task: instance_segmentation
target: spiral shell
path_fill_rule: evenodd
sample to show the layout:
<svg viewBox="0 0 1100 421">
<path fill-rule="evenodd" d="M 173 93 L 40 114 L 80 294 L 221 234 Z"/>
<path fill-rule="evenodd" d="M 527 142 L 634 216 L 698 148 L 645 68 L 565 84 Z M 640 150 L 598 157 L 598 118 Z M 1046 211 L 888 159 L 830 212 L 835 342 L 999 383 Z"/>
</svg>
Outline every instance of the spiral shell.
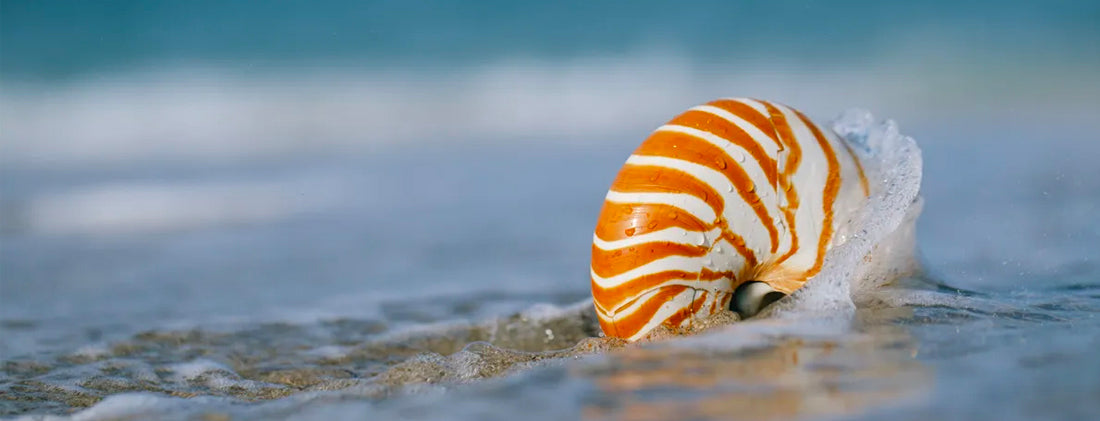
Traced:
<svg viewBox="0 0 1100 421">
<path fill-rule="evenodd" d="M 844 238 L 846 216 L 860 208 L 870 193 L 858 155 L 831 130 L 821 128 L 798 111 L 777 103 L 743 98 L 720 99 L 690 109 L 655 130 L 627 160 L 608 191 L 594 232 L 591 269 L 591 288 L 601 327 L 606 335 L 637 341 L 660 324 L 679 329 L 729 306 L 738 287 L 756 280 L 763 290 L 791 294 L 821 270 L 826 252 Z"/>
</svg>

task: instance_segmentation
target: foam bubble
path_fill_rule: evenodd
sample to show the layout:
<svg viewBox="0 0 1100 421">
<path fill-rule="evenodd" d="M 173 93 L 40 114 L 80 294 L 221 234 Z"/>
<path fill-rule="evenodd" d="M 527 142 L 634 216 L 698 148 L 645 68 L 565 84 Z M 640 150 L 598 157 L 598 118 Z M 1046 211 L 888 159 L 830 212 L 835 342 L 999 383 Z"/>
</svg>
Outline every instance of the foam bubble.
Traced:
<svg viewBox="0 0 1100 421">
<path fill-rule="evenodd" d="M 328 345 L 314 348 L 306 352 L 307 355 L 321 359 L 339 359 L 347 356 L 351 350 L 348 346 Z"/>
<path fill-rule="evenodd" d="M 205 375 L 215 374 L 224 375 L 235 375 L 232 369 L 220 363 L 206 359 L 197 359 L 189 362 L 174 364 L 167 367 L 172 373 L 175 380 L 182 381 L 195 380 L 200 378 Z"/>
<path fill-rule="evenodd" d="M 111 355 L 111 351 L 108 345 L 104 343 L 94 343 L 81 346 L 71 354 L 73 355 L 71 356 L 84 358 L 93 360 L 102 358 Z"/>
</svg>

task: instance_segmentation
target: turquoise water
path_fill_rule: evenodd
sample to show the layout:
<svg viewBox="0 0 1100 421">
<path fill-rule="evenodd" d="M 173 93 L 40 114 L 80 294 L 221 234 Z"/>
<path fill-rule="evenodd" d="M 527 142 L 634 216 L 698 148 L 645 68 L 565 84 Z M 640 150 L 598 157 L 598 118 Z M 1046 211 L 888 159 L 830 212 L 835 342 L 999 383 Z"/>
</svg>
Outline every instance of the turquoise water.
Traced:
<svg viewBox="0 0 1100 421">
<path fill-rule="evenodd" d="M 230 417 L 234 419 L 577 419 L 826 419 L 1089 419 L 1098 418 L 1100 314 L 1100 178 L 1096 177 L 1100 100 L 1100 8 L 1093 2 L 1006 2 L 891 4 L 851 2 L 813 4 L 775 1 L 669 7 L 653 3 L 608 6 L 497 3 L 412 5 L 401 2 L 250 3 L 106 2 L 62 6 L 33 2 L 3 2 L 0 15 L 0 415 L 76 414 L 74 419 Z M 591 229 L 607 186 L 626 156 L 652 128 L 695 103 L 732 94 L 781 100 L 823 121 L 854 105 L 894 119 L 922 148 L 924 210 L 916 230 L 926 274 L 861 305 L 855 314 L 758 320 L 642 348 L 590 353 L 526 354 L 566 349 L 594 333 L 584 315 Z"/>
<path fill-rule="evenodd" d="M 806 66 L 843 66 L 849 60 L 866 61 L 902 48 L 952 45 L 971 54 L 996 55 L 1005 50 L 1096 63 L 1097 18 L 1100 14 L 1094 1 L 1082 0 L 1039 5 L 1029 1 L 1001 1 L 890 3 L 861 1 L 813 2 L 790 0 L 724 2 L 707 1 L 684 5 L 655 1 L 597 4 L 581 1 L 538 3 L 441 1 L 424 4 L 390 1 L 280 1 L 264 4 L 209 1 L 178 2 L 126 0 L 60 6 L 35 2 L 6 2 L 2 18 L 6 60 L 2 63 L 4 78 L 74 77 L 90 71 L 117 71 L 169 61 L 207 61 L 250 68 L 322 66 L 333 60 L 368 66 L 409 64 L 444 69 L 459 65 L 475 65 L 507 56 L 546 57 L 557 60 L 586 55 L 614 55 L 651 49 L 668 49 L 705 61 L 742 63 L 763 58 Z M 935 51 L 903 51 L 907 54 L 937 55 Z"/>
</svg>

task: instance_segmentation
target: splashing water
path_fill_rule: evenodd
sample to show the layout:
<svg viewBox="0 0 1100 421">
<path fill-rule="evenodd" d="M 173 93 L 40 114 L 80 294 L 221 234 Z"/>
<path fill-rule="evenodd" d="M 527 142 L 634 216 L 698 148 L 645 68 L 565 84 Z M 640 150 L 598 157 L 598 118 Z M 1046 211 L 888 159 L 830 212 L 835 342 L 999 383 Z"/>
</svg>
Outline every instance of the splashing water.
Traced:
<svg viewBox="0 0 1100 421">
<path fill-rule="evenodd" d="M 922 173 L 922 159 L 920 149 L 912 139 L 899 133 L 893 120 L 877 124 L 869 111 L 853 109 L 842 114 L 833 124 L 833 130 L 849 143 L 858 154 L 870 181 L 871 193 L 867 203 L 846 221 L 837 235 L 842 240 L 828 252 L 821 272 L 783 304 L 773 307 L 781 312 L 795 310 L 820 314 L 853 314 L 857 302 L 866 300 L 883 284 L 916 274 L 919 270 L 915 254 L 915 226 L 922 207 L 922 200 L 919 195 Z"/>
</svg>

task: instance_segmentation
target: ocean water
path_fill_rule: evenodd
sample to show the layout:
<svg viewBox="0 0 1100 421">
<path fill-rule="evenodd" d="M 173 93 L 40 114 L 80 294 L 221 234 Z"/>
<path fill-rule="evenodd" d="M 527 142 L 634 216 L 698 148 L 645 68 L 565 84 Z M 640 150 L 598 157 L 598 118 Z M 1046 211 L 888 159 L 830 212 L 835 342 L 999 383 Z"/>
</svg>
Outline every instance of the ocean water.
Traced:
<svg viewBox="0 0 1100 421">
<path fill-rule="evenodd" d="M 279 7 L 167 2 L 114 2 L 65 6 L 4 1 L 0 12 L 0 416 L 17 419 L 733 419 L 1100 419 L 1100 261 L 1100 135 L 1100 37 L 1096 2 L 975 2 L 945 10 L 946 1 L 923 4 L 761 2 L 704 4 L 697 9 L 641 3 L 633 7 L 439 3 L 424 9 L 400 2 L 279 3 Z M 828 279 L 767 315 L 685 337 L 626 347 L 598 340 L 588 301 L 589 242 L 603 194 L 627 155 L 649 131 L 685 108 L 719 96 L 753 96 L 783 101 L 824 122 L 855 106 L 892 120 L 919 145 L 921 210 L 914 233 L 922 273 L 888 286 L 871 286 L 846 273 L 861 267 L 836 256 Z M 901 215 L 883 211 L 866 217 L 869 230 Z M 915 180 L 887 164 L 884 181 Z"/>
</svg>

